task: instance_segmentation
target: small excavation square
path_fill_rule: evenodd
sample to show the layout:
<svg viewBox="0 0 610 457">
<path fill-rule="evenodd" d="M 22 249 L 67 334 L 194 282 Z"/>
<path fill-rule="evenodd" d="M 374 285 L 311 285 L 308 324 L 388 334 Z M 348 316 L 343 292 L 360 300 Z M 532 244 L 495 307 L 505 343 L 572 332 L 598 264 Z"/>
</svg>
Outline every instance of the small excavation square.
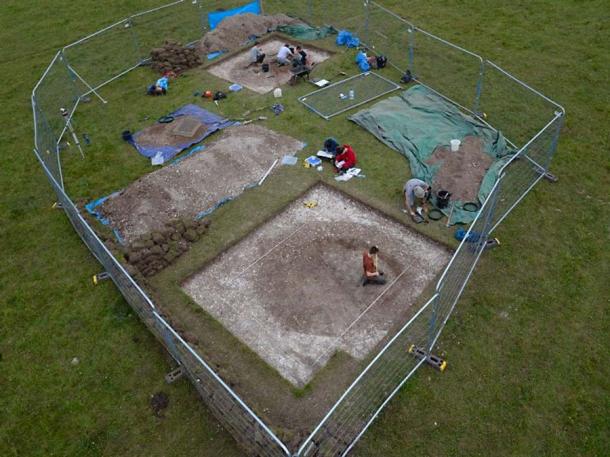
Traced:
<svg viewBox="0 0 610 457">
<path fill-rule="evenodd" d="M 324 185 L 319 185 L 291 204 L 288 208 L 234 246 L 220 255 L 183 283 L 183 288 L 195 301 L 290 382 L 299 387 L 308 383 L 336 351 L 343 351 L 358 359 L 362 359 L 414 310 L 409 309 L 426 287 L 448 262 L 450 254 L 446 249 L 372 209 Z M 387 285 L 361 285 L 363 251 L 374 243 L 380 247 L 380 267 L 387 279 Z"/>
<path fill-rule="evenodd" d="M 289 65 L 279 66 L 275 61 L 278 50 L 287 41 L 272 38 L 258 44 L 266 55 L 265 62 L 270 64 L 270 72 L 262 72 L 261 65 L 249 66 L 249 58 L 250 48 L 242 52 L 227 58 L 208 68 L 209 72 L 216 76 L 241 85 L 261 94 L 267 93 L 280 86 L 287 84 L 292 76 Z M 315 65 L 331 57 L 331 53 L 312 46 L 306 43 L 303 48 L 307 54 L 308 63 Z M 288 41 L 291 45 L 296 46 L 296 42 Z"/>
</svg>

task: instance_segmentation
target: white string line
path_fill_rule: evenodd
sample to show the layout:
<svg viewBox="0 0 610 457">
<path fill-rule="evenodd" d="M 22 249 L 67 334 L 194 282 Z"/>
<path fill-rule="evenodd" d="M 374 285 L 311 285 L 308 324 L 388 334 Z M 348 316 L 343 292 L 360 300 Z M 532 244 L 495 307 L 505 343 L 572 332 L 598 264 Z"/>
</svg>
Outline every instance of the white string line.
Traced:
<svg viewBox="0 0 610 457">
<path fill-rule="evenodd" d="M 303 229 L 306 223 L 302 223 L 297 229 L 285 238 L 275 245 L 268 251 L 257 259 L 236 275 L 231 279 L 233 280 L 237 279 L 266 257 L 272 252 L 280 246 L 286 242 L 296 234 Z"/>
<path fill-rule="evenodd" d="M 342 334 L 337 337 L 337 341 L 341 341 L 348 331 L 369 311 L 393 286 L 406 272 L 410 268 L 408 266 L 383 290 L 351 324 L 346 328 Z M 328 350 L 317 358 L 314 362 L 314 367 L 318 363 L 321 358 L 328 354 L 332 350 Z"/>
</svg>

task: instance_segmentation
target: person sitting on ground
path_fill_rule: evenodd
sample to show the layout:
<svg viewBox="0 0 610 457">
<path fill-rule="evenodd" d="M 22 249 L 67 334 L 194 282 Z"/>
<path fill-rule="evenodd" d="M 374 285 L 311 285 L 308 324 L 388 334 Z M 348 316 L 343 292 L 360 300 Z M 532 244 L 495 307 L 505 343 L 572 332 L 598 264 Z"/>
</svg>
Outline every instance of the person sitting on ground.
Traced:
<svg viewBox="0 0 610 457">
<path fill-rule="evenodd" d="M 279 50 L 277 56 L 277 61 L 280 66 L 290 64 L 293 54 L 289 45 L 290 44 L 284 44 Z"/>
<path fill-rule="evenodd" d="M 166 95 L 169 85 L 169 77 L 165 75 L 160 78 L 152 85 L 148 87 L 147 93 L 150 95 Z"/>
<path fill-rule="evenodd" d="M 363 287 L 369 284 L 385 284 L 386 280 L 383 272 L 378 269 L 378 254 L 379 250 L 377 246 L 371 246 L 371 248 L 363 253 L 363 270 L 362 285 Z"/>
<path fill-rule="evenodd" d="M 431 187 L 425 182 L 416 178 L 412 178 L 406 182 L 403 188 L 405 208 L 405 212 L 409 213 L 411 217 L 415 217 L 418 208 L 422 208 L 423 212 L 427 215 L 428 209 L 427 201 L 431 193 Z M 418 214 L 423 218 L 423 214 Z"/>
<path fill-rule="evenodd" d="M 336 169 L 339 173 L 343 173 L 356 165 L 356 156 L 354 151 L 350 145 L 346 144 L 342 146 L 338 146 L 336 149 L 336 155 L 334 164 Z"/>
<path fill-rule="evenodd" d="M 255 42 L 253 47 L 250 49 L 249 54 L 249 66 L 255 65 L 263 63 L 264 59 L 265 59 L 266 55 L 263 51 L 263 50 L 258 44 L 258 42 Z"/>
</svg>

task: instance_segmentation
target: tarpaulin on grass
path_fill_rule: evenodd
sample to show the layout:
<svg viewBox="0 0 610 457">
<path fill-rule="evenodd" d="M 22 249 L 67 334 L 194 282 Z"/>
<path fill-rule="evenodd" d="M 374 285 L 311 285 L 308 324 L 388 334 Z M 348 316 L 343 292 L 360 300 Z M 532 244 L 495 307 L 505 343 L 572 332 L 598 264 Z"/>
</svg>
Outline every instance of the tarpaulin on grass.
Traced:
<svg viewBox="0 0 610 457">
<path fill-rule="evenodd" d="M 253 2 L 228 10 L 208 13 L 208 19 L 209 25 L 211 30 L 215 29 L 218 24 L 224 19 L 231 16 L 241 14 L 248 13 L 257 14 L 257 15 L 261 13 L 259 2 L 255 0 Z"/>
<path fill-rule="evenodd" d="M 206 128 L 203 132 L 195 137 L 184 138 L 183 142 L 179 140 L 176 144 L 155 146 L 138 143 L 138 139 L 143 133 L 142 131 L 135 133 L 129 142 L 144 156 L 150 158 L 160 153 L 165 163 L 183 150 L 194 144 L 198 143 L 208 136 L 217 131 L 235 124 L 236 122 L 228 120 L 193 104 L 188 104 L 164 117 L 172 117 L 177 120 L 180 116 L 189 116 L 197 118 Z"/>
<path fill-rule="evenodd" d="M 515 152 L 508 147 L 502 134 L 494 130 L 479 120 L 462 112 L 454 105 L 424 86 L 416 85 L 400 94 L 381 101 L 370 108 L 358 112 L 349 118 L 372 134 L 385 144 L 403 155 L 409 160 L 412 176 L 423 180 L 431 185 L 435 175 L 440 168 L 439 164 L 430 165 L 427 161 L 438 146 L 449 146 L 451 138 L 462 140 L 467 136 L 480 137 L 485 153 L 495 159 L 483 177 L 478 193 L 479 204 L 483 202 L 493 187 L 501 168 L 509 159 L 509 155 Z M 463 202 L 457 201 L 451 219 L 451 223 L 470 223 L 477 213 L 462 210 Z M 442 211 L 449 213 L 449 207 Z"/>
<path fill-rule="evenodd" d="M 295 38 L 295 39 L 304 41 L 321 39 L 333 34 L 337 34 L 338 32 L 333 26 L 323 26 L 318 28 L 312 27 L 306 24 L 291 24 L 289 25 L 281 25 L 276 28 L 276 31 L 289 35 Z"/>
</svg>

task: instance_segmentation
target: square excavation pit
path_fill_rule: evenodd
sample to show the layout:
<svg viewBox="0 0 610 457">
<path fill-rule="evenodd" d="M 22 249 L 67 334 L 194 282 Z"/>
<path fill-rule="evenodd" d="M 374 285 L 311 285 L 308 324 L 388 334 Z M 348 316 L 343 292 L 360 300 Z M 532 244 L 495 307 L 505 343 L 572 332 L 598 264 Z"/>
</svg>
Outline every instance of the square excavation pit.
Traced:
<svg viewBox="0 0 610 457">
<path fill-rule="evenodd" d="M 303 142 L 258 125 L 250 124 L 234 126 L 224 129 L 219 138 L 207 146 L 204 150 L 177 163 L 148 174 L 134 182 L 114 196 L 106 200 L 100 207 L 99 212 L 109 220 L 112 227 L 118 229 L 126 241 L 131 242 L 140 235 L 163 229 L 165 223 L 180 217 L 194 217 L 201 212 L 212 208 L 221 200 L 227 197 L 234 197 L 242 193 L 247 186 L 259 181 L 276 159 L 280 159 L 283 155 L 296 153 L 305 146 Z"/>
<path fill-rule="evenodd" d="M 182 287 L 191 298 L 296 387 L 304 387 L 336 351 L 343 351 L 357 359 L 362 359 L 384 339 L 390 330 L 403 323 L 414 310 L 409 310 L 425 288 L 449 261 L 450 253 L 445 248 L 339 192 L 320 184 L 291 204 L 288 208 L 206 265 L 202 270 L 185 281 Z M 380 266 L 388 281 L 386 285 L 361 285 L 362 252 L 374 243 L 380 247 Z M 307 202 L 317 202 L 317 206 L 309 208 Z"/>
<path fill-rule="evenodd" d="M 260 65 L 254 66 L 249 66 L 249 48 L 231 57 L 225 59 L 207 68 L 211 74 L 232 82 L 237 83 L 258 93 L 265 94 L 280 86 L 287 84 L 292 76 L 289 65 L 279 66 L 274 61 L 280 47 L 287 42 L 296 47 L 295 41 L 275 38 L 258 43 L 266 55 L 265 62 L 270 64 L 269 72 L 262 72 Z M 303 48 L 307 54 L 308 62 L 315 65 L 331 57 L 332 53 L 304 43 Z"/>
</svg>

